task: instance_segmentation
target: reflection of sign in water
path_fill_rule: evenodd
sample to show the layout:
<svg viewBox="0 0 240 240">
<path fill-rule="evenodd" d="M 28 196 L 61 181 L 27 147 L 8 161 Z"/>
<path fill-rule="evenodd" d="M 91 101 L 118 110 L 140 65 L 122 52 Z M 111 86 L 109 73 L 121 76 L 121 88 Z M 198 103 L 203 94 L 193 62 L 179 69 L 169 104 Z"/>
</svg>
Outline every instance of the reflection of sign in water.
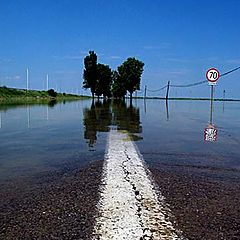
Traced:
<svg viewBox="0 0 240 240">
<path fill-rule="evenodd" d="M 209 125 L 206 129 L 205 127 L 204 135 L 204 139 L 205 141 L 209 141 L 212 142 L 217 141 L 217 138 L 218 132 L 217 128 L 212 125 Z"/>
</svg>

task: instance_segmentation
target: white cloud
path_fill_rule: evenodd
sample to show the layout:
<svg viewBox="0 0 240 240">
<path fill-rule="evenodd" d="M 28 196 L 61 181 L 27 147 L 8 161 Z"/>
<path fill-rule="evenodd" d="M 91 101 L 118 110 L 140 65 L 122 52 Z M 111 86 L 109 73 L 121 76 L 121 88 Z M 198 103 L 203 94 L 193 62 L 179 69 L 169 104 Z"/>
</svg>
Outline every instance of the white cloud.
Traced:
<svg viewBox="0 0 240 240">
<path fill-rule="evenodd" d="M 122 57 L 114 55 L 109 57 L 112 59 L 116 59 L 117 60 L 122 58 Z"/>
<path fill-rule="evenodd" d="M 84 56 L 82 55 L 67 55 L 63 56 L 53 56 L 53 58 L 63 60 L 80 60 L 84 58 Z"/>
<path fill-rule="evenodd" d="M 225 63 L 236 64 L 240 64 L 240 59 L 230 59 L 225 61 L 227 62 Z"/>
<path fill-rule="evenodd" d="M 162 42 L 157 45 L 149 45 L 143 46 L 143 49 L 148 50 L 152 50 L 163 49 L 167 49 L 172 45 L 168 42 Z"/>
<path fill-rule="evenodd" d="M 5 79 L 8 80 L 19 80 L 22 78 L 18 75 L 13 75 L 15 76 L 6 76 Z"/>
<path fill-rule="evenodd" d="M 57 70 L 52 73 L 57 74 L 63 74 L 70 75 L 79 74 L 80 72 L 81 71 L 69 70 L 65 70 L 67 71 L 61 70 Z"/>
<path fill-rule="evenodd" d="M 8 63 L 12 61 L 11 59 L 4 58 L 0 58 L 0 63 Z"/>
</svg>

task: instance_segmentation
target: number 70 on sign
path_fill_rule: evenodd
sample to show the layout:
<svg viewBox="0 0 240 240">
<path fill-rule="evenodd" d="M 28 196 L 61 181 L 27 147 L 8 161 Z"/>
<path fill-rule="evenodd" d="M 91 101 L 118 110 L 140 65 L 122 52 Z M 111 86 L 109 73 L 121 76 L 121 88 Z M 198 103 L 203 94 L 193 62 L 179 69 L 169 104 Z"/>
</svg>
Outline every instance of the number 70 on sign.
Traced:
<svg viewBox="0 0 240 240">
<path fill-rule="evenodd" d="M 206 73 L 206 77 L 210 85 L 215 85 L 218 80 L 220 77 L 220 72 L 215 68 L 212 68 L 208 69 Z"/>
</svg>

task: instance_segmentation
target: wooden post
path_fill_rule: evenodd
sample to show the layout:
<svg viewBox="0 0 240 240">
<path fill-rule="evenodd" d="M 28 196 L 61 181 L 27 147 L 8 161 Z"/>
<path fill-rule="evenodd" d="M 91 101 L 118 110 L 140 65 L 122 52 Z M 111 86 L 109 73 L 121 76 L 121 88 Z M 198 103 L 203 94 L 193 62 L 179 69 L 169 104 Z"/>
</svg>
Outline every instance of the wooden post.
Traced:
<svg viewBox="0 0 240 240">
<path fill-rule="evenodd" d="M 166 96 L 166 100 L 168 100 L 169 90 L 170 85 L 170 81 L 168 81 L 167 88 Z"/>
<path fill-rule="evenodd" d="M 147 85 L 145 85 L 144 98 L 145 99 L 146 99 L 147 91 Z"/>
<path fill-rule="evenodd" d="M 223 112 L 224 114 L 224 110 L 225 98 L 225 89 L 223 92 Z"/>
</svg>

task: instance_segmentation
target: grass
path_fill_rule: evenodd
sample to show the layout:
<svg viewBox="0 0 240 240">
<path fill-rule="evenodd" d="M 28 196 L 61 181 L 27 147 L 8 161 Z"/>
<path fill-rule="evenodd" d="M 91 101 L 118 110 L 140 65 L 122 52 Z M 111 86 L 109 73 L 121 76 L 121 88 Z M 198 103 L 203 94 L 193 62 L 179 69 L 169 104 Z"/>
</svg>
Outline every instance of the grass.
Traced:
<svg viewBox="0 0 240 240">
<path fill-rule="evenodd" d="M 5 87 L 0 87 L 0 104 L 6 104 L 4 103 L 11 104 L 15 104 L 20 103 L 18 104 L 29 103 L 37 103 L 46 102 L 46 103 L 52 100 L 60 101 L 69 100 L 76 100 L 89 98 L 90 97 L 80 95 L 57 93 L 57 94 L 56 98 L 54 98 L 50 97 L 47 91 L 30 90 L 22 89 L 9 88 Z"/>
</svg>

